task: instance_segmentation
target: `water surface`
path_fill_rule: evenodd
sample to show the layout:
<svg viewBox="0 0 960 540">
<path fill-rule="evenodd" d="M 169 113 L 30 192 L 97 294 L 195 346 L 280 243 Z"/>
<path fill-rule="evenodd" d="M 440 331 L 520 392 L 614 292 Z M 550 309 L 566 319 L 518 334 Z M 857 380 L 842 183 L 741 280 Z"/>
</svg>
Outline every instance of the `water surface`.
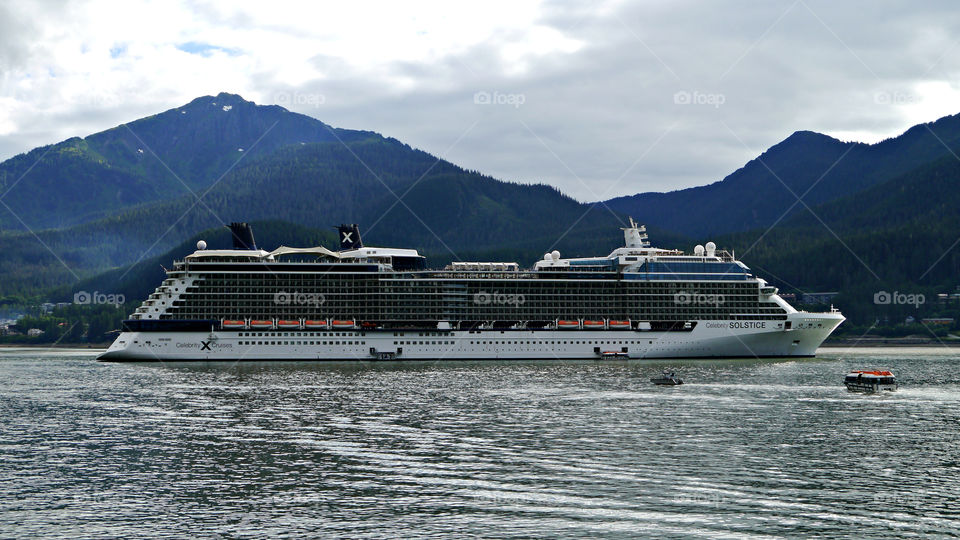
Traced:
<svg viewBox="0 0 960 540">
<path fill-rule="evenodd" d="M 778 537 L 813 535 L 866 537 L 960 535 L 960 358 L 952 350 L 908 349 L 822 350 L 819 358 L 793 361 L 697 361 L 529 362 L 102 364 L 93 352 L 0 349 L 0 536 L 116 537 L 121 535 L 254 537 L 320 535 L 338 537 L 430 536 L 547 537 Z M 848 393 L 841 384 L 845 371 L 854 368 L 892 368 L 902 385 L 899 392 L 874 397 Z M 675 370 L 687 383 L 678 387 L 654 387 L 648 380 L 665 369 Z"/>
</svg>

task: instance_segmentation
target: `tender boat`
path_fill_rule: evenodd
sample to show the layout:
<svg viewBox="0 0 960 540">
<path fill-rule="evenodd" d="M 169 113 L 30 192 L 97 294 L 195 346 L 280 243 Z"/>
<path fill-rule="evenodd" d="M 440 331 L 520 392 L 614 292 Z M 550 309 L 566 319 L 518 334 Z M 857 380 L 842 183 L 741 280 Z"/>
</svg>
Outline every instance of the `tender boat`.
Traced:
<svg viewBox="0 0 960 540">
<path fill-rule="evenodd" d="M 875 370 L 871 371 L 855 370 L 847 374 L 845 378 L 844 383 L 849 391 L 858 392 L 871 393 L 885 391 L 896 391 L 898 386 L 893 373 L 886 370 Z"/>
<path fill-rule="evenodd" d="M 668 386 L 682 385 L 683 383 L 682 379 L 678 378 L 675 373 L 671 372 L 663 372 L 660 377 L 651 378 L 650 381 L 657 385 L 670 385 Z"/>
</svg>

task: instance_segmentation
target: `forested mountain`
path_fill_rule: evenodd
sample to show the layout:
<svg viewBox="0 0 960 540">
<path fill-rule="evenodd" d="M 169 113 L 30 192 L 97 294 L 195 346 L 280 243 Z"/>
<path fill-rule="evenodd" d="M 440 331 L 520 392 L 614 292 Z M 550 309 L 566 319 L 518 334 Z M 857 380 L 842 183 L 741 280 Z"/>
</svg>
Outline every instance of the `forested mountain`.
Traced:
<svg viewBox="0 0 960 540">
<path fill-rule="evenodd" d="M 365 237 L 382 244 L 413 247 L 428 253 L 447 254 L 458 260 L 460 251 L 476 253 L 506 247 L 538 251 L 604 243 L 605 238 L 616 242 L 622 220 L 607 210 L 579 203 L 548 186 L 505 183 L 458 167 L 391 139 L 374 136 L 351 142 L 296 144 L 250 162 L 228 174 L 201 198 L 189 195 L 123 210 L 113 216 L 64 229 L 0 235 L 0 248 L 13 254 L 0 262 L 0 270 L 9 278 L 0 284 L 1 293 L 68 283 L 86 275 L 158 255 L 199 231 L 236 221 L 281 219 L 311 227 L 324 228 L 344 221 L 361 223 Z"/>
<path fill-rule="evenodd" d="M 865 324 L 882 315 L 901 321 L 908 315 L 917 315 L 934 308 L 937 293 L 953 293 L 960 284 L 960 158 L 949 155 L 858 193 L 801 212 L 768 230 L 757 230 L 720 237 L 718 244 L 736 247 L 738 256 L 743 257 L 756 272 L 787 291 L 838 291 L 837 303 L 853 321 Z M 873 295 L 882 291 L 924 295 L 924 306 L 874 304 Z"/>
<path fill-rule="evenodd" d="M 195 99 L 186 105 L 82 138 L 72 138 L 57 144 L 38 148 L 0 163 L 0 189 L 4 203 L 16 213 L 0 212 L 0 228 L 17 230 L 65 227 L 115 214 L 120 209 L 202 191 L 235 166 L 283 147 L 304 143 L 342 140 L 348 142 L 375 136 L 369 132 L 335 129 L 315 119 L 275 106 L 260 106 L 235 95 L 222 93 Z"/>
<path fill-rule="evenodd" d="M 616 211 L 634 216 L 646 223 L 693 237 L 702 237 L 707 234 L 736 232 L 769 226 L 784 215 L 802 211 L 805 206 L 797 202 L 797 196 L 810 206 L 830 201 L 887 181 L 950 153 L 950 149 L 960 147 L 960 115 L 943 117 L 936 122 L 915 126 L 899 136 L 873 145 L 843 142 L 824 135 L 807 131 L 797 132 L 722 180 L 708 185 L 664 193 L 644 193 L 610 200 L 606 203 Z"/>
</svg>

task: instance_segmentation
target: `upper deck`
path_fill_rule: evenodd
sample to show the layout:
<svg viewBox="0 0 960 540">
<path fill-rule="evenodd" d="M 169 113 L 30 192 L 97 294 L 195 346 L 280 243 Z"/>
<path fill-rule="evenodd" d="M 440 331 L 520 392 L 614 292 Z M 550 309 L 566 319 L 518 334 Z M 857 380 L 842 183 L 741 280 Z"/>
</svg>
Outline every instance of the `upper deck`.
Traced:
<svg viewBox="0 0 960 540">
<path fill-rule="evenodd" d="M 195 252 L 176 262 L 174 270 L 133 315 L 134 319 L 288 318 L 328 316 L 370 321 L 418 321 L 551 320 L 561 318 L 668 321 L 733 319 L 738 320 L 781 319 L 794 309 L 776 296 L 776 289 L 750 273 L 750 269 L 710 243 L 695 248 L 693 255 L 649 246 L 644 229 L 632 222 L 624 229 L 625 245 L 602 257 L 563 258 L 554 250 L 528 269 L 511 262 L 454 262 L 441 269 L 426 269 L 425 260 L 415 249 L 364 247 L 357 239 L 337 252 L 322 246 L 306 248 L 280 247 L 270 252 L 254 247 L 250 230 L 248 243 L 242 241 L 229 250 L 208 250 L 201 240 Z M 291 297 L 313 301 L 280 301 Z M 359 231 L 355 227 L 349 232 L 359 239 Z"/>
<path fill-rule="evenodd" d="M 623 228 L 625 245 L 604 256 L 580 258 L 562 258 L 558 251 L 547 253 L 529 269 L 523 269 L 515 262 L 474 262 L 456 261 L 441 269 L 426 269 L 426 259 L 414 249 L 364 247 L 359 240 L 338 251 L 319 246 L 304 248 L 281 246 L 270 252 L 260 249 L 242 249 L 242 243 L 229 250 L 207 250 L 203 241 L 195 252 L 174 263 L 176 272 L 192 271 L 203 272 L 257 272 L 284 273 L 296 272 L 353 273 L 389 272 L 434 279 L 589 279 L 668 280 L 708 280 L 739 281 L 754 279 L 749 268 L 726 251 L 718 251 L 712 242 L 696 247 L 692 256 L 678 250 L 650 247 L 645 228 L 631 220 L 629 226 Z M 359 238 L 359 232 L 354 224 L 350 233 Z"/>
</svg>

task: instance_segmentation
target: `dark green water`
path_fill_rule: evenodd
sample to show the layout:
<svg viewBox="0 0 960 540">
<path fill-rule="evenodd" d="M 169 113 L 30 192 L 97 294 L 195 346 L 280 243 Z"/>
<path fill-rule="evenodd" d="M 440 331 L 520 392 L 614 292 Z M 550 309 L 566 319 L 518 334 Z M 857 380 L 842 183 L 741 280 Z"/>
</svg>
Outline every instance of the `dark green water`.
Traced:
<svg viewBox="0 0 960 540">
<path fill-rule="evenodd" d="M 204 536 L 441 537 L 472 535 L 490 537 L 748 537 L 845 536 L 855 537 L 960 536 L 960 358 L 943 349 L 824 351 L 818 359 L 794 361 L 580 362 L 529 362 L 370 364 L 269 363 L 215 364 L 100 364 L 88 352 L 7 350 L 0 352 L 0 537 Z M 841 382 L 847 368 L 892 368 L 901 383 L 900 392 L 879 396 L 848 394 Z M 688 383 L 674 388 L 654 387 L 647 380 L 669 366 Z"/>
</svg>

